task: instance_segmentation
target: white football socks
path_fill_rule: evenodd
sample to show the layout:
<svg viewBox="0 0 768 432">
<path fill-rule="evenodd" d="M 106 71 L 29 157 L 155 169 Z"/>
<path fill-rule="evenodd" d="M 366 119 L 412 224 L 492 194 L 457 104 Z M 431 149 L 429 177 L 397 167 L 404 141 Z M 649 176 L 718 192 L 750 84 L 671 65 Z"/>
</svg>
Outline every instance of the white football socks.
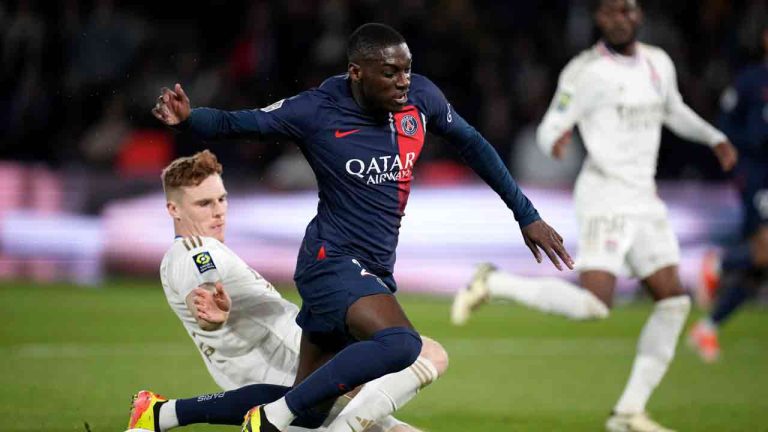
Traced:
<svg viewBox="0 0 768 432">
<path fill-rule="evenodd" d="M 296 417 L 288 406 L 284 397 L 265 405 L 263 409 L 269 422 L 273 424 L 278 430 L 285 430 Z"/>
<path fill-rule="evenodd" d="M 509 299 L 537 310 L 560 315 L 577 320 L 605 318 L 609 315 L 609 310 L 606 305 L 589 291 L 562 279 L 550 277 L 522 277 L 499 271 L 495 271 L 488 276 L 487 284 L 492 298 L 500 298 Z"/>
<path fill-rule="evenodd" d="M 176 415 L 176 408 L 175 410 L 176 400 L 172 398 L 165 403 L 160 406 L 158 417 L 158 423 L 161 431 L 165 431 L 169 430 L 173 428 L 179 427 L 179 423 L 178 419 Z"/>
<path fill-rule="evenodd" d="M 386 418 L 396 410 L 401 408 L 417 394 L 420 389 L 430 384 L 438 378 L 438 371 L 432 362 L 426 358 L 420 356 L 412 365 L 402 371 L 384 376 L 365 385 L 362 389 L 349 403 L 339 416 L 329 425 L 328 432 L 346 432 L 363 430 L 372 424 Z"/>
<path fill-rule="evenodd" d="M 651 394 L 665 374 L 674 355 L 678 339 L 690 310 L 690 300 L 688 296 L 675 296 L 657 302 L 640 335 L 637 347 L 637 352 L 629 379 L 622 395 L 613 410 L 618 413 L 639 413 L 645 411 L 645 406 Z"/>
</svg>

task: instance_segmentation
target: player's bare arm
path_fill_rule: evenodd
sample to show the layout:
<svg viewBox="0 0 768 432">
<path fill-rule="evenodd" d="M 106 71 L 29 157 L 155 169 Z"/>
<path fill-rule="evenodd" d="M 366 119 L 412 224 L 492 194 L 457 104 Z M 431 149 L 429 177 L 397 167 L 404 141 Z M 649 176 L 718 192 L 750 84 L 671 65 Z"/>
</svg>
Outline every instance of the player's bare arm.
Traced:
<svg viewBox="0 0 768 432">
<path fill-rule="evenodd" d="M 208 284 L 204 284 L 196 288 L 187 296 L 186 300 L 187 306 L 197 321 L 200 328 L 207 331 L 211 331 L 219 329 L 227 321 L 231 305 L 231 300 L 220 281 L 214 285 Z"/>
<path fill-rule="evenodd" d="M 560 260 L 570 269 L 573 269 L 573 260 L 565 248 L 563 242 L 563 238 L 550 226 L 542 220 L 537 220 L 522 228 L 522 233 L 526 246 L 531 250 L 538 263 L 542 262 L 541 248 L 558 270 L 563 270 Z"/>
<path fill-rule="evenodd" d="M 715 145 L 712 149 L 719 162 L 722 169 L 727 172 L 731 170 L 736 164 L 738 160 L 738 152 L 734 145 L 729 140 L 725 140 Z"/>
<path fill-rule="evenodd" d="M 191 110 L 191 106 L 190 101 L 180 84 L 176 83 L 173 90 L 163 87 L 155 105 L 152 110 L 152 114 L 160 121 L 169 126 L 177 125 L 185 120 L 189 117 Z"/>
</svg>

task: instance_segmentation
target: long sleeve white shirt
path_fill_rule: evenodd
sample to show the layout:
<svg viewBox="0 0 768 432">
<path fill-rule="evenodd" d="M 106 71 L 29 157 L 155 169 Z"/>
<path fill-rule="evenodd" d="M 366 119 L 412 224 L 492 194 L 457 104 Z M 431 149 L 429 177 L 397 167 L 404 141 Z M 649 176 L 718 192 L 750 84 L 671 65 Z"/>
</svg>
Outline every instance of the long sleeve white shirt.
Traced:
<svg viewBox="0 0 768 432">
<path fill-rule="evenodd" d="M 163 258 L 160 269 L 161 281 L 169 304 L 180 320 L 200 352 L 209 371 L 219 386 L 227 390 L 255 383 L 291 385 L 294 381 L 300 342 L 301 328 L 294 322 L 298 311 L 297 306 L 281 297 L 268 281 L 251 268 L 231 250 L 219 241 L 206 237 L 176 238 Z M 228 320 L 220 329 L 213 331 L 203 331 L 186 305 L 186 297 L 195 288 L 202 284 L 213 283 L 220 280 L 231 298 L 232 304 Z"/>
<path fill-rule="evenodd" d="M 575 187 L 575 201 L 578 214 L 606 213 L 655 214 L 666 212 L 665 206 L 656 195 L 655 177 L 662 125 L 666 125 L 679 136 L 711 147 L 727 138 L 701 118 L 684 103 L 678 89 L 675 67 L 668 55 L 659 48 L 637 42 L 637 53 L 631 57 L 623 56 L 609 50 L 601 41 L 594 46 L 572 59 L 561 73 L 555 97 L 537 130 L 537 142 L 544 152 L 551 155 L 554 142 L 577 125 L 588 153 Z"/>
</svg>

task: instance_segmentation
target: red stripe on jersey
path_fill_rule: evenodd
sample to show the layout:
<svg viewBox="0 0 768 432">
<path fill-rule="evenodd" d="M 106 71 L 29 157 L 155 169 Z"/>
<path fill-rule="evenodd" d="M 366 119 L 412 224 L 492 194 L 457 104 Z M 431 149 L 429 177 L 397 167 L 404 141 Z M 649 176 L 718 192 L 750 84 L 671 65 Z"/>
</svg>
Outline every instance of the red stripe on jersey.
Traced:
<svg viewBox="0 0 768 432">
<path fill-rule="evenodd" d="M 400 159 L 402 164 L 401 173 L 399 177 L 398 184 L 399 212 L 403 214 L 408 200 L 413 174 L 413 169 L 423 147 L 425 134 L 425 130 L 422 120 L 421 115 L 415 106 L 410 105 L 394 115 L 394 121 L 397 134 L 397 141 Z"/>
</svg>

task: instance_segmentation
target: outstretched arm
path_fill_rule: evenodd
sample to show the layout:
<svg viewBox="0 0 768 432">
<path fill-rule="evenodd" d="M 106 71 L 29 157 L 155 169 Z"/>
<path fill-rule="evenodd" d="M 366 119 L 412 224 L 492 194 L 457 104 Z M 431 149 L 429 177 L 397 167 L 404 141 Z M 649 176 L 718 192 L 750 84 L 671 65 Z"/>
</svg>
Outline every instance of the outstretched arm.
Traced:
<svg viewBox="0 0 768 432">
<path fill-rule="evenodd" d="M 211 108 L 191 108 L 190 101 L 180 84 L 176 84 L 173 90 L 163 88 L 151 113 L 165 125 L 184 130 L 188 130 L 203 138 L 279 135 L 291 138 L 300 139 L 313 133 L 319 122 L 317 118 L 317 98 L 310 90 L 291 98 L 281 100 L 265 108 L 233 111 L 227 111 Z"/>
<path fill-rule="evenodd" d="M 538 262 L 542 262 L 541 250 L 549 258 L 558 270 L 563 270 L 560 259 L 569 269 L 573 269 L 573 261 L 564 246 L 562 237 L 551 227 L 541 219 L 533 205 L 518 186 L 494 148 L 481 134 L 463 120 L 457 113 L 453 113 L 451 122 L 457 123 L 445 134 L 449 141 L 458 147 L 460 154 L 469 166 L 488 184 L 497 192 L 514 214 L 520 226 L 525 243 L 531 251 Z"/>
<path fill-rule="evenodd" d="M 533 205 L 520 189 L 496 151 L 486 139 L 457 113 L 453 109 L 437 86 L 425 77 L 415 74 L 413 84 L 422 92 L 428 113 L 428 122 L 436 133 L 444 137 L 457 149 L 464 160 L 502 199 L 512 211 L 521 228 L 525 243 L 540 263 L 542 249 L 558 269 L 562 269 L 560 259 L 568 268 L 573 268 L 573 261 L 563 245 L 562 237 L 541 219 Z"/>
</svg>

